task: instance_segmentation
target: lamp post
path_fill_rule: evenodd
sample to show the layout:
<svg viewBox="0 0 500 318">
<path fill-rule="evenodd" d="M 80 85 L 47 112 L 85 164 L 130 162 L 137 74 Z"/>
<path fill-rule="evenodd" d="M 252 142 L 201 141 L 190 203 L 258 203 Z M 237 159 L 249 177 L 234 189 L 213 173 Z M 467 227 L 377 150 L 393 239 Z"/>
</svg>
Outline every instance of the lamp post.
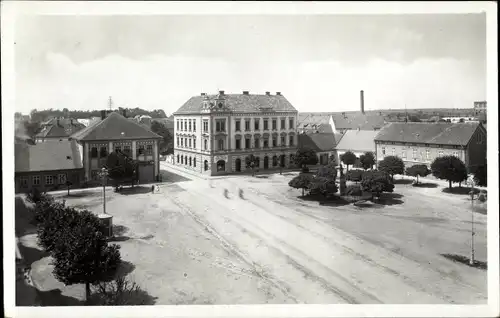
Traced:
<svg viewBox="0 0 500 318">
<path fill-rule="evenodd" d="M 106 196 L 105 192 L 106 190 L 106 186 L 107 178 L 109 173 L 107 168 L 104 167 L 101 169 L 100 176 L 102 178 L 103 184 L 103 214 L 107 214 L 106 211 Z"/>
<path fill-rule="evenodd" d="M 474 229 L 474 188 L 475 184 L 472 176 L 469 176 L 468 181 L 468 183 L 471 187 L 470 196 L 471 194 L 471 252 L 470 265 L 474 265 L 475 263 L 474 256 L 475 258 L 474 251 L 474 234 L 475 236 Z"/>
</svg>

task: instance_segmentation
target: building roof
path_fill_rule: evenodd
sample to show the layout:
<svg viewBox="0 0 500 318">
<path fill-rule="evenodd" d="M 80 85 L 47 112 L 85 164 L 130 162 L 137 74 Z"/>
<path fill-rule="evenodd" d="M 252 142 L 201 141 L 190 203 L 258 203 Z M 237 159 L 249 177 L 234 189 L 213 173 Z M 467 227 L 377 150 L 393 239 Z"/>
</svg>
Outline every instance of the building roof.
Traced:
<svg viewBox="0 0 500 318">
<path fill-rule="evenodd" d="M 360 152 L 375 151 L 375 144 L 374 140 L 378 133 L 378 131 L 368 130 L 347 130 L 343 135 L 339 142 L 337 144 L 336 149 L 338 150 L 353 151 Z"/>
<path fill-rule="evenodd" d="M 53 118 L 44 123 L 44 128 L 35 136 L 38 138 L 53 138 L 68 137 L 73 134 L 85 128 L 85 125 L 79 122 L 75 119 L 68 118 L 64 118 L 56 119 L 58 118 Z"/>
<path fill-rule="evenodd" d="M 357 112 L 355 113 L 344 113 L 346 114 L 338 113 L 333 113 L 332 116 L 334 123 L 336 129 L 341 130 L 358 130 L 356 129 L 365 130 L 375 130 L 380 129 L 386 124 L 385 117 L 377 114 L 373 114 Z"/>
<path fill-rule="evenodd" d="M 175 112 L 175 115 L 182 114 L 197 113 L 203 110 L 204 100 L 209 103 L 214 102 L 219 96 L 225 100 L 225 106 L 235 112 L 245 113 L 260 112 L 260 108 L 270 108 L 274 111 L 281 111 L 296 112 L 296 110 L 283 95 L 239 94 L 218 94 L 216 95 L 207 95 L 191 97 L 188 101 Z"/>
<path fill-rule="evenodd" d="M 331 133 L 304 133 L 298 135 L 298 139 L 300 147 L 309 148 L 314 150 L 317 152 L 322 152 L 331 151 L 335 149 L 336 140 L 335 138 L 335 134 Z"/>
<path fill-rule="evenodd" d="M 299 127 L 300 127 L 304 125 L 317 124 L 317 125 L 322 124 L 329 124 L 331 115 L 331 113 L 313 112 L 300 112 L 298 115 L 298 123 Z"/>
<path fill-rule="evenodd" d="M 481 124 L 476 122 L 462 123 L 447 123 L 442 122 L 434 123 L 427 123 L 421 122 L 413 123 L 391 123 L 386 126 L 380 131 L 375 140 L 380 141 L 433 144 L 444 145 L 456 145 L 465 146 L 469 142 L 476 130 Z"/>
<path fill-rule="evenodd" d="M 91 124 L 87 127 L 71 136 L 71 138 L 81 141 L 115 140 L 146 139 L 160 139 L 162 137 L 154 133 L 145 126 L 137 123 L 137 121 L 128 119 L 121 115 L 115 112 L 111 112 L 105 119 Z"/>
<path fill-rule="evenodd" d="M 50 141 L 40 142 L 34 145 L 30 145 L 25 142 L 15 142 L 15 172 L 25 172 L 48 171 L 79 169 L 83 167 L 80 154 L 79 149 L 75 141 L 61 140 L 48 140 Z"/>
</svg>

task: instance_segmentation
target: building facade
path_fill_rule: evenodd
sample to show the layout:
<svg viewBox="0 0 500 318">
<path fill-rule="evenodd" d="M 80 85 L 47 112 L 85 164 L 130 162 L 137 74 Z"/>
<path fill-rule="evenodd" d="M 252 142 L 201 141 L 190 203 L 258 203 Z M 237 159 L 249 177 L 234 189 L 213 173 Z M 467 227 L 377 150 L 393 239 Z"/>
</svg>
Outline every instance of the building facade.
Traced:
<svg viewBox="0 0 500 318">
<path fill-rule="evenodd" d="M 188 100 L 174 115 L 175 124 L 174 131 L 174 164 L 203 174 L 214 175 L 243 172 L 247 170 L 246 166 L 247 158 L 251 155 L 255 156 L 258 168 L 263 170 L 277 168 L 282 164 L 287 168 L 297 150 L 297 111 L 278 91 L 274 96 L 268 92 L 264 95 L 255 95 L 245 91 L 241 94 L 225 94 L 223 90 L 216 95 L 208 95 L 203 93 Z"/>
<path fill-rule="evenodd" d="M 35 137 L 36 142 L 42 142 L 47 140 L 56 139 L 67 139 L 71 135 L 85 128 L 85 125 L 72 118 L 66 118 L 56 117 L 58 118 L 53 118 L 48 121 L 44 122 L 41 126 L 41 130 Z"/>
<path fill-rule="evenodd" d="M 478 101 L 474 102 L 474 114 L 477 115 L 488 112 L 487 111 L 487 102 L 485 101 Z"/>
<path fill-rule="evenodd" d="M 417 164 L 424 164 L 430 167 L 433 161 L 438 157 L 452 155 L 461 159 L 470 171 L 476 167 L 481 166 L 486 164 L 487 149 L 486 146 L 486 131 L 481 123 L 391 123 L 380 132 L 375 139 L 376 153 L 377 162 L 382 160 L 387 156 L 398 156 L 403 160 L 406 166 L 411 166 Z"/>
<path fill-rule="evenodd" d="M 83 130 L 71 136 L 70 138 L 77 141 L 82 157 L 84 176 L 84 181 L 88 184 L 100 183 L 102 178 L 98 175 L 106 163 L 109 152 L 120 151 L 138 161 L 139 168 L 138 175 L 140 183 L 149 183 L 157 181 L 160 176 L 158 143 L 162 137 L 152 132 L 134 121 L 130 120 L 115 112 L 112 112 L 100 121 L 94 123 Z"/>
</svg>

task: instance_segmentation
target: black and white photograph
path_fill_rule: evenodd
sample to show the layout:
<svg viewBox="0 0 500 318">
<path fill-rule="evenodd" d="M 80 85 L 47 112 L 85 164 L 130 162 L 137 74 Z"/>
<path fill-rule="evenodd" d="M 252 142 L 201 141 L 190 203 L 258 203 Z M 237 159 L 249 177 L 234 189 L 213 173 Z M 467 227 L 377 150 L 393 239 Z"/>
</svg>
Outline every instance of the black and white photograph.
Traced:
<svg viewBox="0 0 500 318">
<path fill-rule="evenodd" d="M 497 10 L 495 2 L 231 2 L 7 1 L 2 3 L 2 130 L 4 258 L 4 308 L 6 317 L 161 317 L 178 316 L 217 317 L 393 316 L 494 317 L 499 315 L 498 168 L 498 123 Z"/>
</svg>

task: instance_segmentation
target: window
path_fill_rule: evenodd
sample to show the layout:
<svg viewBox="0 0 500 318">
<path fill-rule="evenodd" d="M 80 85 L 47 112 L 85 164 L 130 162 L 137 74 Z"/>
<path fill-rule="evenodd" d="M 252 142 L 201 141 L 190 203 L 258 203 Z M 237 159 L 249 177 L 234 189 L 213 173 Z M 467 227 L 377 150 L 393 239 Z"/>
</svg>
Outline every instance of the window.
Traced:
<svg viewBox="0 0 500 318">
<path fill-rule="evenodd" d="M 189 129 L 187 130 L 191 131 L 192 129 L 192 127 L 191 120 L 188 120 L 189 125 Z"/>
<path fill-rule="evenodd" d="M 192 146 L 192 141 L 190 137 L 189 139 L 189 148 L 193 147 Z"/>
<path fill-rule="evenodd" d="M 180 161 L 180 157 L 178 153 L 177 155 L 177 163 L 181 162 Z"/>
<path fill-rule="evenodd" d="M 269 146 L 269 142 L 267 138 L 265 140 L 264 138 L 264 142 L 263 145 L 264 143 L 264 148 L 268 148 Z"/>
<path fill-rule="evenodd" d="M 236 120 L 235 125 L 235 131 L 241 131 L 241 122 L 240 120 Z"/>
<path fill-rule="evenodd" d="M 180 130 L 179 119 L 177 119 L 176 122 L 176 129 L 179 130 Z"/>
<path fill-rule="evenodd" d="M 208 148 L 208 142 L 205 138 L 204 143 L 204 150 L 207 150 Z"/>
<path fill-rule="evenodd" d="M 294 129 L 294 119 L 292 118 L 290 119 L 289 120 L 289 129 Z"/>
<path fill-rule="evenodd" d="M 272 130 L 277 130 L 277 121 L 276 119 L 272 119 Z"/>
<path fill-rule="evenodd" d="M 412 156 L 413 160 L 417 160 L 417 150 L 415 147 L 412 152 Z"/>
<path fill-rule="evenodd" d="M 181 145 L 180 144 L 179 137 L 177 137 L 177 146 Z"/>
<path fill-rule="evenodd" d="M 184 164 L 184 156 L 181 156 L 181 164 Z"/>
<path fill-rule="evenodd" d="M 103 158 L 107 156 L 107 147 L 104 146 L 100 148 L 100 157 Z"/>
<path fill-rule="evenodd" d="M 196 132 L 196 120 L 193 120 L 193 131 Z"/>
<path fill-rule="evenodd" d="M 152 155 L 153 153 L 153 145 L 149 144 L 150 145 L 146 145 L 146 155 Z"/>
<path fill-rule="evenodd" d="M 264 119 L 264 130 L 268 130 L 268 119 Z"/>
<path fill-rule="evenodd" d="M 259 130 L 260 119 L 259 118 L 255 118 L 254 121 L 254 130 L 257 131 Z"/>
<path fill-rule="evenodd" d="M 439 158 L 440 157 L 444 155 L 443 151 L 439 151 L 438 154 Z"/>
<path fill-rule="evenodd" d="M 281 130 L 285 130 L 286 129 L 285 124 L 286 123 L 285 119 L 281 119 L 281 128 L 280 126 Z"/>
<path fill-rule="evenodd" d="M 114 147 L 115 151 L 116 152 L 121 152 L 121 146 L 116 146 Z"/>
<path fill-rule="evenodd" d="M 453 156 L 458 157 L 459 157 L 458 153 L 459 152 L 455 151 L 453 152 Z"/>
<path fill-rule="evenodd" d="M 273 147 L 277 147 L 277 137 L 273 137 L 272 140 L 272 145 Z"/>
<path fill-rule="evenodd" d="M 385 147 L 382 147 L 382 154 L 384 157 L 386 153 L 385 152 Z"/>
<path fill-rule="evenodd" d="M 98 151 L 97 147 L 92 147 L 91 150 L 91 158 L 97 158 L 98 156 Z"/>
<path fill-rule="evenodd" d="M 254 142 L 255 142 L 255 148 L 260 148 L 260 142 L 258 141 L 260 141 L 257 137 Z"/>
<path fill-rule="evenodd" d="M 20 186 L 23 188 L 27 188 L 28 186 L 28 178 L 26 177 L 21 177 L 20 180 Z"/>
<path fill-rule="evenodd" d="M 188 126 L 187 125 L 187 119 L 185 119 L 184 122 L 184 131 L 187 131 Z"/>
<path fill-rule="evenodd" d="M 129 145 L 125 145 L 124 148 L 124 153 L 128 155 L 132 154 L 131 153 L 131 147 Z"/>
<path fill-rule="evenodd" d="M 224 141 L 223 139 L 219 139 L 218 142 L 218 150 L 224 150 Z"/>
<path fill-rule="evenodd" d="M 406 148 L 403 148 L 402 151 L 402 158 L 405 159 L 406 159 Z"/>
<path fill-rule="evenodd" d="M 294 136 L 289 136 L 289 146 L 294 146 Z"/>
<path fill-rule="evenodd" d="M 280 144 L 283 146 L 285 146 L 286 142 L 286 140 L 285 136 L 281 136 L 280 140 Z"/>
<path fill-rule="evenodd" d="M 250 120 L 248 119 L 246 120 L 245 121 L 245 131 L 250 131 Z"/>
<path fill-rule="evenodd" d="M 145 153 L 145 149 L 144 145 L 139 145 L 138 150 L 137 148 L 137 153 L 135 154 L 140 155 L 144 155 Z"/>
<path fill-rule="evenodd" d="M 182 148 L 184 146 L 184 142 L 183 144 L 184 138 L 181 138 L 180 142 L 181 140 L 181 144 L 180 144 Z"/>
<path fill-rule="evenodd" d="M 193 148 L 196 148 L 196 139 L 193 139 Z"/>
<path fill-rule="evenodd" d="M 426 151 L 426 159 L 429 160 L 430 158 L 430 150 L 428 149 L 426 149 L 425 153 Z"/>
<path fill-rule="evenodd" d="M 45 176 L 45 184 L 48 185 L 53 185 L 54 183 L 54 179 L 52 175 L 49 175 Z"/>
<path fill-rule="evenodd" d="M 245 147 L 246 149 L 250 149 L 251 147 L 251 142 L 250 138 L 245 138 Z"/>
<path fill-rule="evenodd" d="M 192 157 L 189 157 L 189 166 L 192 166 Z"/>
<path fill-rule="evenodd" d="M 186 148 L 188 145 L 188 138 L 186 138 L 188 137 L 184 138 L 184 144 Z"/>
<path fill-rule="evenodd" d="M 196 167 L 196 158 L 194 158 L 193 161 L 193 166 Z"/>
<path fill-rule="evenodd" d="M 208 132 L 208 120 L 203 120 L 203 132 Z"/>
<path fill-rule="evenodd" d="M 181 119 L 180 124 L 180 131 L 183 131 L 183 122 Z"/>
<path fill-rule="evenodd" d="M 395 156 L 395 148 L 392 148 L 392 156 Z"/>
<path fill-rule="evenodd" d="M 225 122 L 221 120 L 220 121 L 216 121 L 216 132 L 225 132 Z"/>
<path fill-rule="evenodd" d="M 241 147 L 241 140 L 240 139 L 236 139 L 236 149 L 240 149 Z"/>
<path fill-rule="evenodd" d="M 32 176 L 32 183 L 35 187 L 36 186 L 40 185 L 40 176 Z"/>
</svg>

